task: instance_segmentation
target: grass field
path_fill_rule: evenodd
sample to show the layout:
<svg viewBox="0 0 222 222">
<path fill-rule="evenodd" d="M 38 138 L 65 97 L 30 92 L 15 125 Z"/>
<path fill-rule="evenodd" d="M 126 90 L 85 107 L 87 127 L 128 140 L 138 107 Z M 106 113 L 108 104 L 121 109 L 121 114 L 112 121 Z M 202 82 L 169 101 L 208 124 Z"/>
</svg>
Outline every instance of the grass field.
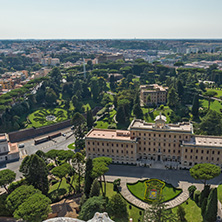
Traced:
<svg viewBox="0 0 222 222">
<path fill-rule="evenodd" d="M 214 89 L 207 89 L 207 91 L 213 91 L 217 93 L 218 94 L 214 97 L 220 98 L 218 97 L 222 96 L 222 90 Z"/>
<path fill-rule="evenodd" d="M 75 143 L 72 143 L 68 145 L 68 148 L 71 149 L 75 149 Z"/>
<path fill-rule="evenodd" d="M 112 124 L 116 125 L 113 120 L 113 118 L 116 113 L 116 112 L 117 111 L 113 110 L 111 112 L 110 110 L 108 117 L 107 115 L 103 118 L 101 120 L 97 121 L 97 123 L 95 127 L 96 128 L 107 129 L 110 124 Z"/>
<path fill-rule="evenodd" d="M 222 109 L 222 106 L 220 102 L 215 100 L 211 102 L 210 105 L 210 109 L 213 110 L 214 110 L 220 113 L 220 109 Z M 208 108 L 208 100 L 204 99 L 200 99 L 200 107 L 204 107 Z"/>
<path fill-rule="evenodd" d="M 187 221 L 188 222 L 202 222 L 203 220 L 201 213 L 201 210 L 196 204 L 193 200 L 189 199 L 188 198 L 188 203 L 187 205 L 185 201 L 183 204 L 180 205 L 184 208 L 186 214 L 185 217 Z M 175 213 L 177 212 L 178 207 L 176 207 L 172 209 L 172 212 Z"/>
<path fill-rule="evenodd" d="M 144 198 L 145 194 L 146 188 L 144 181 L 139 181 L 135 184 L 127 184 L 127 186 L 131 193 L 139 199 L 145 202 L 146 202 Z M 167 184 L 166 182 L 165 186 L 162 191 L 163 198 L 164 202 L 168 201 L 174 198 L 179 195 L 182 191 L 181 189 L 178 189 L 174 187 L 170 184 Z"/>
</svg>

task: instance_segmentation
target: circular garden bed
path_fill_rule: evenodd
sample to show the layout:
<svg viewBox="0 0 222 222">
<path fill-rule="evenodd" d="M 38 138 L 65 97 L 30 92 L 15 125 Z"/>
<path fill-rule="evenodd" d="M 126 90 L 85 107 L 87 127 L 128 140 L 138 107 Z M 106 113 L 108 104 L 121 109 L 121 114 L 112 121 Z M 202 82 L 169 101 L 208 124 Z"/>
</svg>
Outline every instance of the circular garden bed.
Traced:
<svg viewBox="0 0 222 222">
<path fill-rule="evenodd" d="M 28 124 L 35 127 L 39 127 L 52 124 L 54 123 L 63 121 L 67 119 L 67 111 L 59 108 L 50 109 L 46 109 L 45 108 L 38 110 L 31 114 L 30 114 L 28 118 L 29 118 L 30 124 Z"/>
<path fill-rule="evenodd" d="M 147 179 L 142 181 L 138 181 L 135 183 L 127 183 L 127 187 L 132 194 L 139 199 L 147 203 L 150 203 L 156 199 L 160 196 L 162 196 L 163 201 L 161 202 L 166 202 L 173 199 L 179 195 L 182 191 L 182 189 L 175 188 L 174 186 L 163 181 L 156 179 Z"/>
</svg>

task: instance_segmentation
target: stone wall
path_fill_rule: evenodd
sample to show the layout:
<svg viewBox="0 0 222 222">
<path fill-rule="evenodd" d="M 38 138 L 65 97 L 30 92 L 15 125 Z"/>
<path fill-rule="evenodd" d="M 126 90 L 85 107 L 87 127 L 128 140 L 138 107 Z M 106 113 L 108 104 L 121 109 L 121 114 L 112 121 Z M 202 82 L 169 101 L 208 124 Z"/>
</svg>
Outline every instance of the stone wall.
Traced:
<svg viewBox="0 0 222 222">
<path fill-rule="evenodd" d="M 49 133 L 63 129 L 71 126 L 70 120 L 67 120 L 62 122 L 47 126 L 45 126 L 38 128 L 33 128 L 25 129 L 9 133 L 8 135 L 10 142 L 17 142 L 33 138 Z"/>
</svg>

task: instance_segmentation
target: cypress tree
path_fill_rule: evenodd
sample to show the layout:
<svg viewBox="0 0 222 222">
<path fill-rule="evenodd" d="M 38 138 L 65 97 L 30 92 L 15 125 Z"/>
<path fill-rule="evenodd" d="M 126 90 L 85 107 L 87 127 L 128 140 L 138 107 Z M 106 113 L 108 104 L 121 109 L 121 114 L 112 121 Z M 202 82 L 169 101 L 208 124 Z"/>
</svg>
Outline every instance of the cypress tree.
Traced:
<svg viewBox="0 0 222 222">
<path fill-rule="evenodd" d="M 182 206 L 178 206 L 177 212 L 178 220 L 180 222 L 186 222 L 187 221 L 185 217 L 186 214 L 184 208 Z"/>
<path fill-rule="evenodd" d="M 201 214 L 204 215 L 205 215 L 207 203 L 207 198 L 203 198 L 205 199 L 201 202 Z"/>
<path fill-rule="evenodd" d="M 125 111 L 123 106 L 119 106 L 117 110 L 116 119 L 118 123 L 120 123 L 124 124 L 126 119 Z"/>
<path fill-rule="evenodd" d="M 217 195 L 217 188 L 213 188 L 215 189 L 211 189 L 207 202 L 206 210 L 204 215 L 204 219 L 208 222 L 214 222 L 216 221 L 218 206 L 217 207 L 218 202 Z"/>
<path fill-rule="evenodd" d="M 94 179 L 94 180 L 91 187 L 90 194 L 89 196 L 91 197 L 95 196 L 99 196 L 100 194 L 100 187 L 99 183 L 97 179 Z"/>
<path fill-rule="evenodd" d="M 141 108 L 139 104 L 137 104 L 139 103 L 135 104 L 133 108 L 133 112 L 137 119 L 142 119 L 143 117 L 143 113 Z"/>
<path fill-rule="evenodd" d="M 92 128 L 93 124 L 94 120 L 93 122 L 93 117 L 91 109 L 89 111 L 87 107 L 87 126 L 88 128 Z"/>
<path fill-rule="evenodd" d="M 197 93 L 194 97 L 193 101 L 192 110 L 193 111 L 191 111 L 194 117 L 198 117 L 199 107 L 199 97 Z"/>
<path fill-rule="evenodd" d="M 85 182 L 84 191 L 86 198 L 88 198 L 90 193 L 91 186 L 93 182 L 92 173 L 93 166 L 92 159 L 90 158 L 88 158 L 86 162 L 85 178 Z"/>
</svg>

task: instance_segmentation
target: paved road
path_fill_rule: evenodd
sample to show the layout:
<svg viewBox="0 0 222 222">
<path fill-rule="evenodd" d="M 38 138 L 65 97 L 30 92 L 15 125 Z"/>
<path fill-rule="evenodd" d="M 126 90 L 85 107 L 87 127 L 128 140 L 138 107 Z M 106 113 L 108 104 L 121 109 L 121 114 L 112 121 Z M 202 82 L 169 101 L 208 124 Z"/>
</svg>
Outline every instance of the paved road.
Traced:
<svg viewBox="0 0 222 222">
<path fill-rule="evenodd" d="M 188 170 L 175 170 L 155 169 L 145 167 L 141 167 L 126 165 L 110 165 L 110 169 L 107 173 L 106 175 L 109 176 L 115 176 L 116 178 L 120 177 L 131 178 L 143 179 L 144 178 L 155 178 L 160 179 L 172 184 L 173 186 L 178 187 L 179 187 L 181 181 L 189 183 L 194 183 L 202 187 L 202 183 L 198 181 L 193 179 L 190 175 Z M 220 176 L 209 181 L 209 183 L 214 185 L 218 185 L 222 183 L 222 173 Z"/>
<path fill-rule="evenodd" d="M 30 155 L 35 153 L 36 151 L 41 150 L 45 152 L 47 152 L 52 149 L 56 149 L 61 150 L 61 149 L 66 150 L 68 150 L 68 146 L 69 144 L 74 142 L 74 135 L 71 136 L 67 139 L 65 138 L 72 134 L 70 128 L 66 128 L 66 129 L 58 131 L 63 133 L 61 134 L 65 134 L 65 136 L 61 136 L 53 139 L 54 140 L 49 141 L 36 145 L 34 145 L 34 139 L 32 139 L 24 141 L 19 142 L 19 144 L 24 143 L 24 148 L 21 148 L 20 151 L 20 160 L 15 162 L 0 165 L 0 170 L 4 169 L 8 169 L 13 170 L 16 174 L 16 180 L 21 179 L 19 178 L 23 175 L 19 172 L 19 167 L 22 161 L 25 157 L 26 155 Z M 45 137 L 47 135 L 46 133 Z"/>
</svg>

